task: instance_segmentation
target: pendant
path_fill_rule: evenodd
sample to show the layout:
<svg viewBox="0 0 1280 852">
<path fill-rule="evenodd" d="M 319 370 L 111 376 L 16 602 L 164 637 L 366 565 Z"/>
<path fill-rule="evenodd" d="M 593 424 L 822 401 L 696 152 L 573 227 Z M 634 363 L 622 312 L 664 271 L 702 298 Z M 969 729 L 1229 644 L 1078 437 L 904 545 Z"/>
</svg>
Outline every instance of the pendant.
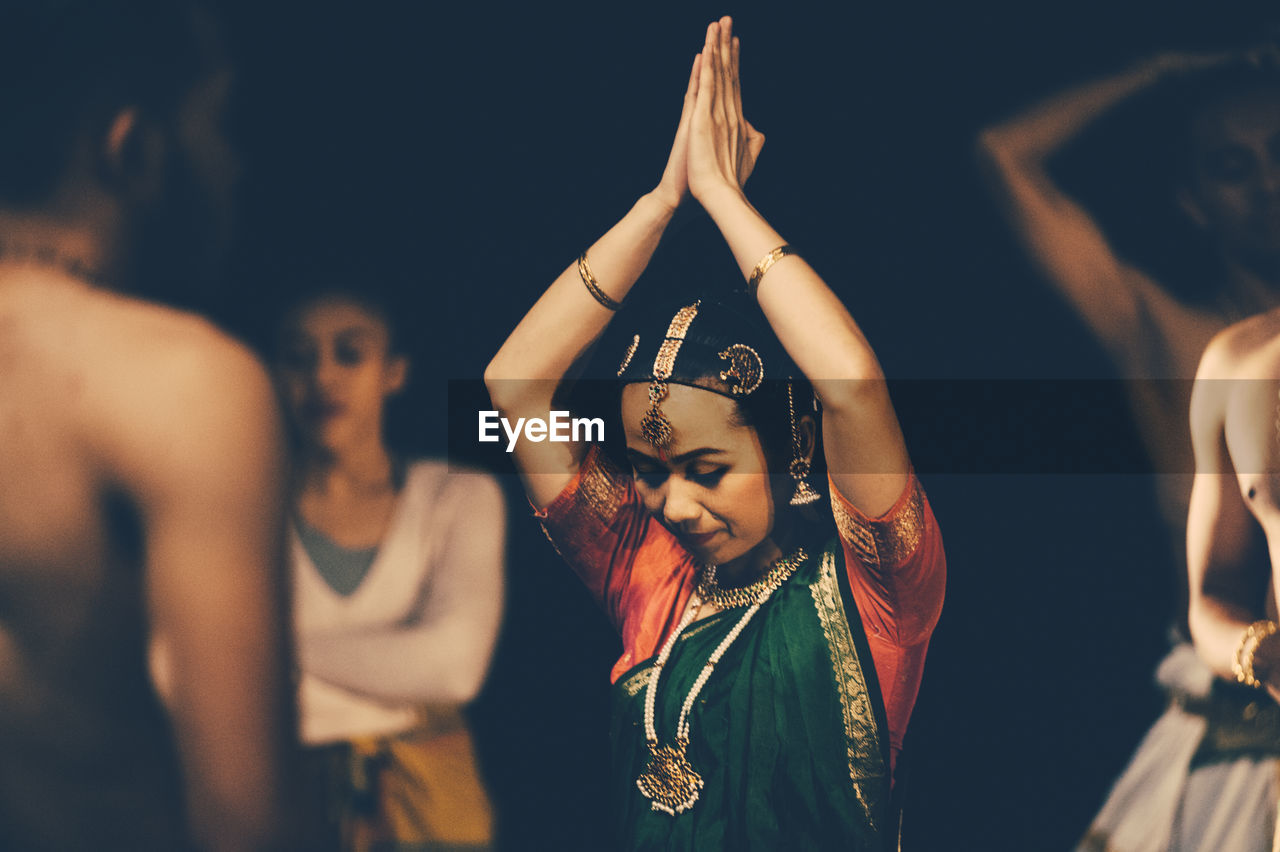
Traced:
<svg viewBox="0 0 1280 852">
<path fill-rule="evenodd" d="M 645 769 L 636 782 L 641 793 L 651 800 L 651 809 L 675 815 L 691 808 L 697 801 L 700 789 L 704 786 L 703 780 L 686 758 L 687 739 L 678 736 L 673 746 L 660 746 L 655 742 L 649 741 L 650 758 Z"/>
</svg>

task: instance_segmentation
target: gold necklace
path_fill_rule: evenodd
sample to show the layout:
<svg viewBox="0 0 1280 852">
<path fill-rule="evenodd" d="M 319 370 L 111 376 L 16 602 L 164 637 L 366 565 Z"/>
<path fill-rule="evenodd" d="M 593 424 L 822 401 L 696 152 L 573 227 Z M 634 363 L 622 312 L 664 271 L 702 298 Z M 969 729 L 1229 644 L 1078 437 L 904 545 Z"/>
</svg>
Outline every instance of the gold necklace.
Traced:
<svg viewBox="0 0 1280 852">
<path fill-rule="evenodd" d="M 797 566 L 807 559 L 807 555 L 801 547 L 790 557 L 777 560 L 760 580 L 745 587 L 724 589 L 719 586 L 717 579 L 717 566 L 713 565 L 704 566 L 697 588 L 699 598 L 704 602 L 712 604 L 721 609 L 726 609 L 749 605 L 763 594 L 769 593 L 780 586 L 787 579 Z"/>
<path fill-rule="evenodd" d="M 762 580 L 748 587 L 724 591 L 715 586 L 714 566 L 709 566 L 711 588 L 718 594 L 737 596 L 755 592 L 747 611 L 713 651 L 683 702 L 677 724 L 674 745 L 659 746 L 655 720 L 657 682 L 679 636 L 693 620 L 700 606 L 700 601 L 716 602 L 703 596 L 702 589 L 707 577 L 707 570 L 687 606 L 684 615 L 661 649 L 650 673 L 645 695 L 644 712 L 645 735 L 650 757 L 636 784 L 641 793 L 651 801 L 651 809 L 675 815 L 693 807 L 705 782 L 686 757 L 690 732 L 689 715 L 695 700 L 725 652 L 771 595 L 807 558 L 805 551 L 800 549 L 790 557 L 778 560 Z"/>
</svg>

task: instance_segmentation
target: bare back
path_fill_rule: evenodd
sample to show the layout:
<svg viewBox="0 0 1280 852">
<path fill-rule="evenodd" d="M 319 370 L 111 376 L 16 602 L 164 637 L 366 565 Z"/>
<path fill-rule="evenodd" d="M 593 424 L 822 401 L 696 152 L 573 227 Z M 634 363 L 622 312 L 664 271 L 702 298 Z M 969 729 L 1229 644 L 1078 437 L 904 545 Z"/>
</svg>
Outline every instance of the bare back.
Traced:
<svg viewBox="0 0 1280 852">
<path fill-rule="evenodd" d="M 0 799 L 5 829 L 17 831 L 16 843 L 65 837 L 57 846 L 69 845 L 86 826 L 70 825 L 64 803 L 81 812 L 77 799 L 100 803 L 101 812 L 83 813 L 86 823 L 109 830 L 129 812 L 112 813 L 111 806 L 130 802 L 134 814 L 145 814 L 137 841 L 151 845 L 180 836 L 180 813 L 176 808 L 179 774 L 163 715 L 144 668 L 147 631 L 137 509 L 92 448 L 93 429 L 114 429 L 110 411 L 98 412 L 98 387 L 119 381 L 134 369 L 118 331 L 107 328 L 112 314 L 107 299 L 70 282 L 18 279 L 0 285 L 0 547 Z"/>
<path fill-rule="evenodd" d="M 217 738 L 204 715 L 222 711 L 183 687 L 172 725 L 152 685 L 147 666 L 147 644 L 159 632 L 179 632 L 217 609 L 221 580 L 215 572 L 174 582 L 177 566 L 162 531 L 172 526 L 157 498 L 182 506 L 181 479 L 187 471 L 172 460 L 203 438 L 217 448 L 217 433 L 199 434 L 210 418 L 186 413 L 192 393 L 217 392 L 218 387 L 184 387 L 219 361 L 234 363 L 233 344 L 195 318 L 93 289 L 54 271 L 13 267 L 0 271 L 0 848 L 181 849 L 192 832 L 186 811 L 225 783 L 210 779 L 217 761 L 202 742 Z M 248 675 L 270 693 L 280 661 L 260 608 L 277 609 L 267 568 L 260 559 L 248 566 L 264 575 L 262 583 L 244 583 L 257 603 L 232 600 L 226 611 L 242 610 L 266 667 L 248 666 Z M 217 670 L 187 652 L 181 669 L 221 687 Z M 203 611 L 187 606 L 182 582 L 215 600 Z M 271 805 L 271 791 L 262 789 L 260 768 L 248 763 L 244 780 Z M 265 735 L 250 736 L 268 766 L 275 765 Z M 275 705 L 274 697 L 247 696 L 254 710 Z M 211 795 L 221 806 L 231 807 L 232 794 Z M 252 543 L 264 538 L 255 530 L 244 531 Z M 258 719 L 264 733 L 277 723 Z"/>
</svg>

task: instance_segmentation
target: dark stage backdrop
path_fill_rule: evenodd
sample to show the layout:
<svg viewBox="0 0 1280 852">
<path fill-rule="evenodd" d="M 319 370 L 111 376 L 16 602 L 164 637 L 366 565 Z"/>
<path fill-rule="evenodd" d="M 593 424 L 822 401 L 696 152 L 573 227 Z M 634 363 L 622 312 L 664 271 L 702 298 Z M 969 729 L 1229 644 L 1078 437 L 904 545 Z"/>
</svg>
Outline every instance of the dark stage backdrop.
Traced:
<svg viewBox="0 0 1280 852">
<path fill-rule="evenodd" d="M 769 137 L 748 196 L 845 299 L 894 379 L 919 379 L 894 388 L 914 457 L 944 532 L 949 560 L 948 597 L 910 733 L 905 845 L 908 850 L 1065 850 L 1082 831 L 1161 703 L 1150 680 L 1176 600 L 1170 543 L 1161 533 L 1140 450 L 1105 361 L 1067 309 L 1037 280 L 983 193 L 971 156 L 976 131 L 1041 95 L 1161 49 L 1207 47 L 1256 38 L 1264 30 L 1264 5 L 1054 4 L 554 3 L 275 3 L 237 6 L 235 31 L 245 59 L 236 131 L 246 147 L 244 234 L 233 285 L 217 310 L 227 325 L 259 342 L 267 339 L 275 309 L 293 291 L 343 278 L 395 294 L 415 358 L 413 386 L 398 405 L 394 434 L 410 451 L 442 453 L 450 436 L 459 457 L 505 475 L 511 500 L 507 619 L 490 680 L 473 713 L 505 849 L 610 849 L 606 775 L 607 675 L 619 642 L 538 531 L 502 452 L 484 454 L 472 440 L 476 404 L 448 409 L 447 380 L 479 380 L 486 360 L 546 284 L 655 183 L 663 167 L 688 71 L 707 22 L 721 13 L 736 15 L 747 115 Z M 1119 121 L 1064 167 L 1095 206 L 1124 230 L 1125 250 L 1154 264 L 1171 263 L 1167 203 L 1131 165 L 1131 152 L 1153 152 L 1165 141 L 1143 121 Z"/>
</svg>

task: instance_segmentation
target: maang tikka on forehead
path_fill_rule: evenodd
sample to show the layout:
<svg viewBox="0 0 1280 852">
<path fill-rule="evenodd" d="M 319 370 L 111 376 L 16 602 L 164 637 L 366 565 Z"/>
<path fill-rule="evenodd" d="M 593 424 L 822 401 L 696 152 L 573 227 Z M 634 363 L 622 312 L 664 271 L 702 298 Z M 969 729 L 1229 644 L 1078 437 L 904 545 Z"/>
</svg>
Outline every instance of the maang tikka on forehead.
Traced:
<svg viewBox="0 0 1280 852">
<path fill-rule="evenodd" d="M 673 436 L 673 427 L 659 406 L 668 394 L 667 380 L 671 377 L 679 350 L 701 304 L 699 300 L 678 310 L 668 327 L 665 337 L 656 354 L 653 366 L 653 377 L 649 389 L 650 407 L 641 421 L 641 437 L 660 452 L 669 449 Z"/>
<path fill-rule="evenodd" d="M 669 449 L 674 440 L 673 426 L 661 409 L 662 402 L 668 397 L 670 382 L 686 384 L 736 399 L 749 395 L 762 384 L 764 376 L 763 362 L 756 349 L 744 343 L 734 343 L 725 348 L 710 342 L 720 335 L 708 329 L 691 336 L 689 330 L 703 305 L 701 300 L 677 310 L 657 349 L 650 374 L 649 399 L 650 405 L 641 422 L 641 437 L 661 454 Z M 639 343 L 637 334 L 628 348 L 618 371 L 620 377 L 628 369 Z M 716 313 L 712 311 L 706 318 L 715 326 Z M 677 357 L 683 367 L 677 371 Z"/>
</svg>

